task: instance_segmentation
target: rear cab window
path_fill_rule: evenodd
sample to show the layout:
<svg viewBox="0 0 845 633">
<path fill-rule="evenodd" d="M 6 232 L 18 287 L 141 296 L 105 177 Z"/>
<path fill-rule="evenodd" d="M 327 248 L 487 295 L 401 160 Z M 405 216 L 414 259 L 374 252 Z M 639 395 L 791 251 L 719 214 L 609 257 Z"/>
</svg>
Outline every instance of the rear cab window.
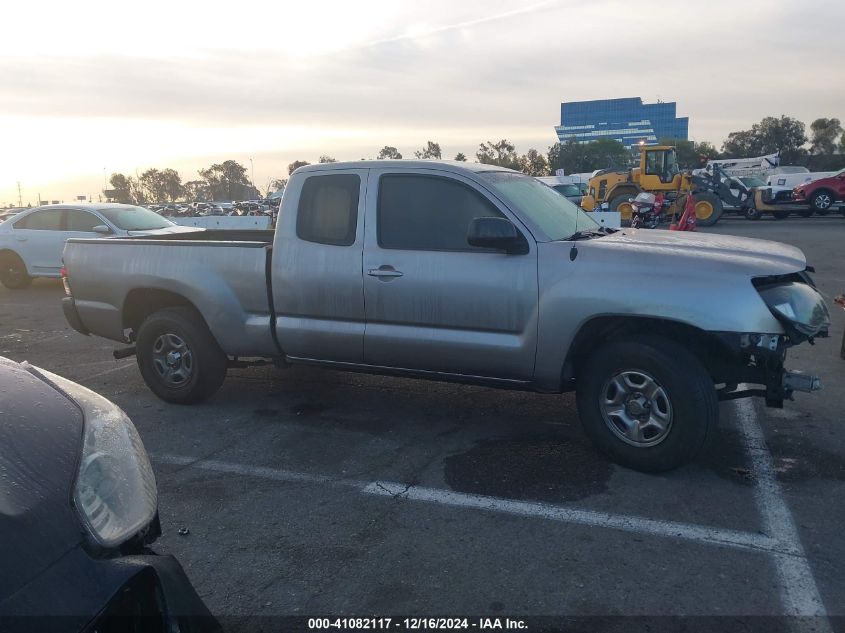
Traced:
<svg viewBox="0 0 845 633">
<path fill-rule="evenodd" d="M 360 177 L 354 174 L 309 175 L 303 186 L 297 211 L 296 232 L 298 238 L 310 242 L 338 246 L 350 246 L 354 244 L 357 230 L 359 198 L 361 183 Z"/>
</svg>

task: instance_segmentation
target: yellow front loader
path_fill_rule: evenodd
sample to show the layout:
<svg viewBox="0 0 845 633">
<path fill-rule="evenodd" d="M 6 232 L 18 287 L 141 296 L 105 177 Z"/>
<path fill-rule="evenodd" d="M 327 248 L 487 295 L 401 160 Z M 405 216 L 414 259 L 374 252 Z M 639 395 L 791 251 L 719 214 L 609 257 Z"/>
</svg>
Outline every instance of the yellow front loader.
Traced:
<svg viewBox="0 0 845 633">
<path fill-rule="evenodd" d="M 602 170 L 589 180 L 586 195 L 582 198 L 581 207 L 588 211 L 599 210 L 606 202 L 607 210 L 620 212 L 623 221 L 630 221 L 632 210 L 631 199 L 643 192 L 656 194 L 663 193 L 666 199 L 667 215 L 675 212 L 680 215 L 683 209 L 683 196 L 691 191 L 695 199 L 695 211 L 698 225 L 709 226 L 717 222 L 723 211 L 723 200 L 729 195 L 731 204 L 736 200 L 728 188 L 718 186 L 718 180 L 693 176 L 688 172 L 681 172 L 678 167 L 676 149 L 671 146 L 644 146 L 640 147 L 639 166 L 625 171 Z"/>
</svg>

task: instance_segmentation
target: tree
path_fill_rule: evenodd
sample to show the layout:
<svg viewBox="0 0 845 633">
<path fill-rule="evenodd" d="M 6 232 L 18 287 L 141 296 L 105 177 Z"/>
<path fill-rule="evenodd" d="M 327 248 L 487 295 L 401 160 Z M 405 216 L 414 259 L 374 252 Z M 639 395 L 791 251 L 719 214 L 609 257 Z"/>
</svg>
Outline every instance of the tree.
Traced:
<svg viewBox="0 0 845 633">
<path fill-rule="evenodd" d="M 546 176 L 550 174 L 548 159 L 535 149 L 531 148 L 520 160 L 521 166 L 521 170 L 525 173 L 532 176 Z"/>
<path fill-rule="evenodd" d="M 806 151 L 802 146 L 808 141 L 805 131 L 805 125 L 796 119 L 783 115 L 779 118 L 771 117 L 764 117 L 756 128 L 762 142 L 762 154 L 780 152 L 781 161 L 787 164 L 796 162 L 806 155 Z"/>
<path fill-rule="evenodd" d="M 130 176 L 126 179 L 129 185 L 130 194 L 133 204 L 142 205 L 148 202 L 148 199 L 146 191 L 140 180 Z"/>
<path fill-rule="evenodd" d="M 713 145 L 707 142 L 697 143 L 687 140 L 666 138 L 659 141 L 660 145 L 671 145 L 676 147 L 676 150 L 679 168 L 684 169 L 696 169 L 702 167 L 710 159 L 718 157 L 718 153 Z"/>
<path fill-rule="evenodd" d="M 213 200 L 227 200 L 244 199 L 252 196 L 255 191 L 246 176 L 247 168 L 233 160 L 227 160 L 222 163 L 213 165 L 205 170 L 199 170 L 200 177 L 205 181 L 210 195 Z"/>
<path fill-rule="evenodd" d="M 269 184 L 268 194 L 279 190 L 285 188 L 288 182 L 288 179 L 273 179 Z"/>
<path fill-rule="evenodd" d="M 291 175 L 297 169 L 304 166 L 310 165 L 309 161 L 300 160 L 296 160 L 288 165 L 288 174 Z"/>
<path fill-rule="evenodd" d="M 438 142 L 427 141 L 427 146 L 415 152 L 415 157 L 418 159 L 436 159 L 438 160 L 442 158 L 441 148 Z"/>
<path fill-rule="evenodd" d="M 139 178 L 139 185 L 143 192 L 145 198 L 153 202 L 160 202 L 166 199 L 165 185 L 162 172 L 155 168 L 151 168 L 142 173 Z"/>
<path fill-rule="evenodd" d="M 725 158 L 735 158 L 752 157 L 762 155 L 762 145 L 758 136 L 750 129 L 745 131 L 731 132 L 722 145 L 722 152 Z"/>
<path fill-rule="evenodd" d="M 515 146 L 506 139 L 503 139 L 495 143 L 491 142 L 481 143 L 476 154 L 479 163 L 490 164 L 516 170 L 521 170 L 522 165 L 520 159 L 515 150 Z"/>
<path fill-rule="evenodd" d="M 751 157 L 779 152 L 782 163 L 787 164 L 797 162 L 807 155 L 802 146 L 807 142 L 804 124 L 796 119 L 782 115 L 778 117 L 765 117 L 758 124 L 754 124 L 750 130 L 739 131 L 730 133 L 722 148 L 725 157 L 730 158 Z"/>
<path fill-rule="evenodd" d="M 191 201 L 207 201 L 211 199 L 210 191 L 207 183 L 203 180 L 195 180 L 184 183 L 183 187 L 183 191 L 185 199 Z"/>
<path fill-rule="evenodd" d="M 402 154 L 395 147 L 389 146 L 385 146 L 379 152 L 377 157 L 379 160 L 386 159 L 402 159 Z"/>
<path fill-rule="evenodd" d="M 131 195 L 129 180 L 125 175 L 119 173 L 115 173 L 110 176 L 109 182 L 111 186 L 112 195 L 106 197 L 115 202 L 123 204 L 131 204 L 133 201 Z"/>
<path fill-rule="evenodd" d="M 326 155 L 321 155 L 318 160 L 319 164 L 334 163 L 338 161 L 334 158 L 330 156 Z"/>
<path fill-rule="evenodd" d="M 623 169 L 628 167 L 630 162 L 630 152 L 618 141 L 611 139 L 605 139 L 584 143 L 580 143 L 573 137 L 562 143 L 557 143 L 549 148 L 548 159 L 552 173 L 559 169 L 563 169 L 565 174 L 570 174 L 591 172 L 597 169 Z"/>
<path fill-rule="evenodd" d="M 185 191 L 182 182 L 181 177 L 177 171 L 171 168 L 166 168 L 160 172 L 161 176 L 162 186 L 165 197 L 171 202 L 173 202 L 184 197 Z"/>
<path fill-rule="evenodd" d="M 459 152 L 455 157 L 454 160 L 460 162 L 467 162 L 467 158 L 464 153 Z M 845 135 L 842 140 L 845 141 Z"/>
<path fill-rule="evenodd" d="M 843 128 L 838 118 L 819 118 L 812 122 L 810 126 L 812 135 L 811 142 L 810 153 L 816 155 L 829 155 L 834 153 L 836 149 L 837 140 L 843 133 Z"/>
</svg>

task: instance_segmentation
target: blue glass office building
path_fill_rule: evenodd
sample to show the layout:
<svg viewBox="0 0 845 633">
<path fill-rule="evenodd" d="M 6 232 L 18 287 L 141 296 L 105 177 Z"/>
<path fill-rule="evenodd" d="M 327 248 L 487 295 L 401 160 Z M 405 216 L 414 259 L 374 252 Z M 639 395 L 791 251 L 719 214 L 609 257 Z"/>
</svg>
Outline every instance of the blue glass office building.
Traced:
<svg viewBox="0 0 845 633">
<path fill-rule="evenodd" d="M 647 144 L 653 145 L 666 138 L 688 140 L 688 117 L 676 117 L 676 102 L 661 102 L 645 104 L 640 97 L 572 102 L 561 103 L 561 125 L 554 127 L 561 143 L 573 137 L 580 142 L 588 142 L 606 138 L 618 140 L 628 148 L 643 141 Z"/>
</svg>

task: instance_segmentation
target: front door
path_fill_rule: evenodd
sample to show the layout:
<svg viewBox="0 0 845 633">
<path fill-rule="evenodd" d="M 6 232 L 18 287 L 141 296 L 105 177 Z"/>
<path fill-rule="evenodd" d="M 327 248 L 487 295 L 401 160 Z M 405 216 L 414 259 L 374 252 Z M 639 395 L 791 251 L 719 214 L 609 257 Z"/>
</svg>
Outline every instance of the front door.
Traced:
<svg viewBox="0 0 845 633">
<path fill-rule="evenodd" d="M 536 345 L 538 291 L 536 246 L 531 238 L 527 255 L 513 255 L 468 246 L 467 233 L 471 220 L 480 217 L 507 217 L 525 234 L 525 230 L 509 211 L 463 176 L 436 171 L 407 173 L 387 169 L 371 171 L 368 195 L 364 261 L 364 290 L 367 320 L 364 344 L 364 362 L 377 366 L 529 381 L 533 375 Z"/>
</svg>

